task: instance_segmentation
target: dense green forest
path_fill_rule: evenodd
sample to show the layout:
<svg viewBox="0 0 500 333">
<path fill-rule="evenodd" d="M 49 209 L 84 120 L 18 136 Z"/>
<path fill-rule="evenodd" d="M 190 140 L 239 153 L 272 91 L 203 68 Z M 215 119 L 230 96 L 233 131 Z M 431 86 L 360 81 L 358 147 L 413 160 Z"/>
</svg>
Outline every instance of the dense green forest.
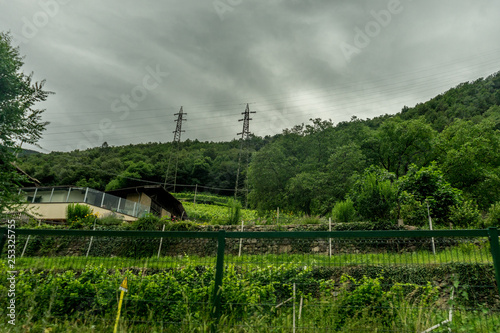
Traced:
<svg viewBox="0 0 500 333">
<path fill-rule="evenodd" d="M 301 124 L 273 136 L 251 137 L 246 144 L 250 153 L 250 164 L 243 163 L 240 179 L 248 179 L 248 206 L 263 211 L 279 208 L 284 210 L 313 215 L 329 215 L 333 211 L 337 220 L 394 220 L 402 218 L 415 224 L 424 224 L 428 210 L 437 222 L 467 225 L 477 223 L 481 215 L 500 218 L 500 189 L 500 72 L 486 78 L 461 84 L 430 100 L 410 108 L 405 106 L 400 113 L 363 120 L 354 117 L 349 121 L 333 124 L 330 120 L 314 119 L 308 124 Z M 44 185 L 70 185 L 87 186 L 102 190 L 145 184 L 149 182 L 164 183 L 169 163 L 175 160 L 176 147 L 169 143 L 148 143 L 116 147 L 108 146 L 66 153 L 32 154 L 21 157 L 20 166 Z M 229 142 L 203 142 L 188 140 L 181 143 L 178 155 L 177 183 L 191 186 L 178 186 L 176 190 L 193 191 L 194 185 L 199 185 L 199 189 L 229 196 L 233 195 L 238 165 L 240 143 L 236 140 Z"/>
</svg>

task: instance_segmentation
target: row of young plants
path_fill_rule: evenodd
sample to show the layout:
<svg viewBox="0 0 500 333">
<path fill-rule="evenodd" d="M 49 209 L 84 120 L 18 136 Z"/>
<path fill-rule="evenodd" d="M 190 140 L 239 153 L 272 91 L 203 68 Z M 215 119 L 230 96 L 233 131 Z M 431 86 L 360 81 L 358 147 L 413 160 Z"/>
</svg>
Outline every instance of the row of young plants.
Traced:
<svg viewBox="0 0 500 333">
<path fill-rule="evenodd" d="M 182 202 L 190 219 L 211 224 L 240 224 L 242 220 L 262 225 L 297 225 L 326 223 L 329 218 L 312 217 L 300 212 L 279 211 L 278 206 L 276 210 L 262 211 L 242 208 L 241 202 L 225 196 L 210 194 L 197 194 L 195 203 L 195 194 L 192 192 L 173 193 L 173 195 Z"/>
<path fill-rule="evenodd" d="M 499 331 L 500 319 L 498 315 L 498 298 L 487 288 L 478 289 L 473 286 L 493 285 L 491 267 L 480 265 L 445 266 L 425 269 L 418 267 L 388 271 L 379 266 L 332 268 L 306 267 L 290 263 L 260 267 L 225 266 L 221 295 L 222 299 L 220 331 L 290 331 L 294 321 L 298 328 L 346 332 L 357 330 L 422 331 L 448 318 L 450 307 L 454 307 L 454 320 L 442 328 L 450 327 L 455 331 Z M 118 287 L 126 276 L 128 280 L 128 291 L 122 311 L 122 331 L 145 331 L 148 326 L 151 332 L 177 330 L 182 332 L 201 331 L 214 323 L 211 315 L 215 272 L 213 266 L 202 266 L 192 264 L 146 275 L 123 269 L 110 269 L 99 266 L 88 266 L 82 270 L 58 270 L 44 271 L 20 270 L 16 280 L 16 310 L 19 316 L 19 331 L 49 331 L 85 324 L 82 330 L 101 327 L 103 332 L 109 331 L 117 311 Z M 0 286 L 0 315 L 5 316 L 7 287 Z M 5 279 L 7 270 L 4 264 L 0 270 L 0 278 Z M 470 274 L 480 280 L 471 281 Z M 296 316 L 300 305 L 301 317 Z M 7 328 L 2 322 L 0 329 Z"/>
<path fill-rule="evenodd" d="M 329 230 L 328 219 L 324 218 L 303 216 L 288 212 L 273 211 L 264 213 L 241 208 L 241 202 L 229 198 L 225 206 L 184 202 L 183 205 L 190 219 L 186 221 L 173 220 L 168 217 L 158 218 L 151 214 L 145 216 L 132 223 L 126 223 L 115 215 L 97 216 L 89 206 L 78 204 L 69 204 L 67 211 L 67 222 L 70 228 L 79 229 L 101 229 L 105 227 L 110 229 L 145 230 L 162 230 L 164 224 L 167 230 L 196 230 L 198 225 L 240 225 L 242 220 L 246 225 L 251 224 L 272 226 L 295 225 L 303 226 L 299 230 L 307 230 L 307 225 L 316 225 L 313 230 Z M 340 222 L 336 222 L 332 230 L 384 230 L 399 229 L 392 222 L 378 220 L 374 222 Z M 33 221 L 32 226 L 38 223 Z"/>
<path fill-rule="evenodd" d="M 223 206 L 227 206 L 229 201 L 231 200 L 231 197 L 224 196 L 215 194 L 205 193 L 183 192 L 178 192 L 174 193 L 171 193 L 175 198 L 182 202 L 191 202 L 199 204 L 203 204 Z"/>
</svg>

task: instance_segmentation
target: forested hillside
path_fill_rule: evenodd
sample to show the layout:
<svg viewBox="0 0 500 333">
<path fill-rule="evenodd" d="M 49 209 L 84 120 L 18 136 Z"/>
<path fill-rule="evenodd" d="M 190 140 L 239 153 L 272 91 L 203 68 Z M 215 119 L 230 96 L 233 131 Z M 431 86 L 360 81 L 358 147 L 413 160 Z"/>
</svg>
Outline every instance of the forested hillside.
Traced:
<svg viewBox="0 0 500 333">
<path fill-rule="evenodd" d="M 474 221 L 500 199 L 500 72 L 487 78 L 460 85 L 428 101 L 411 108 L 405 106 L 400 113 L 364 120 L 354 117 L 349 121 L 334 124 L 329 120 L 311 119 L 311 123 L 298 125 L 272 137 L 252 137 L 248 143 L 251 154 L 248 176 L 250 206 L 261 210 L 280 209 L 316 215 L 327 215 L 333 210 L 337 219 L 390 219 L 402 218 L 420 223 L 427 215 L 427 206 L 437 221 Z M 142 184 L 146 181 L 163 183 L 172 150 L 171 144 L 150 143 L 117 147 L 104 147 L 66 153 L 34 154 L 23 157 L 21 167 L 45 185 L 70 184 L 93 187 L 101 190 Z M 239 142 L 201 142 L 188 140 L 181 145 L 177 178 L 177 184 L 201 185 L 218 189 L 230 189 L 234 187 L 238 163 Z M 213 190 L 231 196 L 233 191 Z M 240 177 L 246 178 L 247 172 L 244 166 Z"/>
<path fill-rule="evenodd" d="M 115 147 L 104 145 L 99 148 L 95 148 L 82 151 L 77 150 L 69 153 L 55 152 L 48 154 L 36 154 L 23 157 L 21 167 L 44 185 L 71 185 L 86 186 L 101 190 L 106 190 L 147 184 L 153 182 L 164 184 L 167 170 L 170 162 L 169 181 L 172 182 L 175 163 L 175 154 L 178 149 L 170 143 L 147 143 L 143 144 Z M 214 143 L 187 140 L 181 144 L 178 154 L 178 161 L 177 184 L 192 185 L 196 184 L 214 188 L 229 189 L 234 189 L 238 162 L 240 143 L 237 141 Z M 254 136 L 248 146 L 251 152 L 260 149 L 269 138 L 264 139 Z M 232 191 L 227 192 L 221 191 L 222 194 L 233 195 Z"/>
</svg>

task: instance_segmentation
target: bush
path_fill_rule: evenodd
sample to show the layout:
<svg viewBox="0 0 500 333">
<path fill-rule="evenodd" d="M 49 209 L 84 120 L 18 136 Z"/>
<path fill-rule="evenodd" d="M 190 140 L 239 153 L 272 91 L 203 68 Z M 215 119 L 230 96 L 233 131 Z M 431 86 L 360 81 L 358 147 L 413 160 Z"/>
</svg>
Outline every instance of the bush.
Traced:
<svg viewBox="0 0 500 333">
<path fill-rule="evenodd" d="M 175 222 L 169 221 L 164 221 L 165 223 L 165 231 L 194 231 L 198 230 L 199 226 L 197 223 L 189 221 L 179 221 Z"/>
<path fill-rule="evenodd" d="M 430 209 L 431 216 L 435 222 L 446 222 L 449 218 L 451 207 L 462 204 L 462 192 L 458 189 L 452 187 L 445 179 L 443 173 L 434 162 L 430 166 L 419 168 L 415 165 L 411 165 L 407 174 L 399 179 L 398 185 L 400 195 L 405 192 L 411 194 L 417 202 L 420 202 L 426 210 L 427 209 L 426 200 L 428 202 Z"/>
<path fill-rule="evenodd" d="M 340 280 L 341 286 L 341 291 L 339 297 L 339 301 L 337 304 L 337 329 L 341 328 L 349 320 L 358 320 L 365 316 L 372 317 L 378 317 L 385 323 L 390 320 L 390 304 L 382 287 L 381 281 L 384 278 L 379 278 L 372 279 L 365 276 L 359 281 L 352 277 L 347 275 L 343 275 Z"/>
<path fill-rule="evenodd" d="M 315 225 L 323 223 L 319 217 L 309 216 L 305 216 L 298 221 L 298 224 L 307 225 Z"/>
<path fill-rule="evenodd" d="M 403 190 L 399 197 L 400 202 L 399 213 L 400 218 L 403 219 L 405 224 L 410 225 L 417 226 L 421 226 L 425 225 L 428 220 L 428 214 L 426 205 L 419 201 L 415 199 L 414 195 L 407 192 Z"/>
<path fill-rule="evenodd" d="M 97 224 L 108 226 L 120 225 L 123 223 L 123 219 L 117 216 L 117 215 L 113 213 L 106 216 L 102 217 L 97 220 Z"/>
<path fill-rule="evenodd" d="M 161 230 L 160 225 L 161 225 L 160 220 L 159 218 L 152 214 L 147 214 L 147 215 L 138 219 L 132 223 L 131 228 L 134 230 Z"/>
<path fill-rule="evenodd" d="M 353 201 L 356 209 L 363 218 L 373 220 L 389 220 L 391 217 L 391 213 L 396 204 L 396 187 L 393 183 L 394 174 L 373 167 L 366 170 L 364 174 L 355 182 L 354 186 L 349 195 L 349 196 Z"/>
<path fill-rule="evenodd" d="M 500 227 L 500 202 L 496 202 L 495 204 L 491 205 L 486 218 L 486 222 L 488 226 Z"/>
<path fill-rule="evenodd" d="M 66 215 L 68 223 L 72 223 L 80 219 L 82 219 L 89 215 L 93 213 L 93 211 L 89 206 L 76 203 L 71 203 L 73 204 L 69 204 L 66 211 Z"/>
<path fill-rule="evenodd" d="M 471 227 L 475 227 L 479 224 L 481 216 L 476 204 L 469 200 L 470 201 L 465 201 L 461 204 L 456 205 L 450 208 L 449 220 L 456 226 L 463 228 Z"/>
<path fill-rule="evenodd" d="M 438 292 L 437 288 L 431 286 L 430 282 L 425 286 L 419 285 L 412 283 L 396 283 L 392 285 L 385 283 L 384 278 L 380 276 L 373 278 L 365 276 L 358 280 L 351 276 L 345 274 L 340 278 L 341 285 L 338 291 L 338 303 L 335 304 L 335 310 L 336 314 L 335 319 L 336 329 L 342 329 L 342 331 L 353 331 L 362 328 L 367 322 L 371 328 L 374 323 L 381 330 L 386 330 L 398 322 L 401 309 L 416 309 L 403 313 L 405 317 L 414 316 L 421 319 L 422 314 L 418 313 L 420 308 L 427 308 L 433 306 L 437 300 Z"/>
<path fill-rule="evenodd" d="M 69 224 L 71 228 L 75 228 L 78 229 L 86 227 L 91 227 L 94 223 L 98 216 L 94 214 L 92 209 L 89 206 L 76 203 L 72 203 L 74 204 L 69 204 L 66 210 L 67 223 Z"/>
<path fill-rule="evenodd" d="M 332 216 L 334 221 L 337 222 L 351 222 L 355 220 L 357 215 L 356 210 L 355 210 L 353 201 L 350 199 L 348 199 L 344 201 L 337 202 L 332 210 Z"/>
<path fill-rule="evenodd" d="M 227 223 L 231 225 L 235 225 L 239 224 L 241 215 L 241 210 L 242 206 L 240 202 L 236 200 L 229 200 L 228 203 L 229 217 Z"/>
</svg>

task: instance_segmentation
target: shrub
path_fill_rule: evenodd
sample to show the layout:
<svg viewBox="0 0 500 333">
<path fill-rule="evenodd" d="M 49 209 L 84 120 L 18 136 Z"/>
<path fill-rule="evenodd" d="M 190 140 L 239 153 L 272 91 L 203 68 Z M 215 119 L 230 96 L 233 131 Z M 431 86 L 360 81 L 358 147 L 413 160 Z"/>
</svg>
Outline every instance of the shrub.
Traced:
<svg viewBox="0 0 500 333">
<path fill-rule="evenodd" d="M 402 218 L 407 225 L 419 226 L 423 226 L 427 222 L 428 216 L 426 205 L 419 201 L 415 199 L 415 196 L 403 190 L 399 197 L 400 202 L 399 213 L 400 218 Z"/>
<path fill-rule="evenodd" d="M 362 177 L 357 179 L 349 195 L 352 199 L 354 203 L 354 206 L 361 216 L 366 219 L 377 220 L 389 220 L 391 217 L 391 212 L 396 205 L 396 187 L 393 183 L 394 175 L 382 170 L 373 167 L 366 170 Z"/>
<path fill-rule="evenodd" d="M 464 228 L 471 227 L 475 227 L 479 224 L 481 216 L 476 204 L 469 200 L 454 206 L 450 208 L 449 220 L 456 226 Z"/>
<path fill-rule="evenodd" d="M 337 202 L 332 210 L 332 216 L 334 221 L 337 222 L 351 222 L 355 220 L 357 215 L 356 210 L 355 210 L 353 201 L 350 199 L 348 199 L 344 201 Z"/>
<path fill-rule="evenodd" d="M 343 275 L 340 281 L 342 285 L 337 309 L 337 329 L 342 327 L 348 320 L 356 319 L 358 320 L 366 316 L 380 318 L 385 324 L 390 318 L 390 304 L 382 287 L 381 280 L 384 279 L 379 277 L 374 279 L 365 276 L 359 281 L 352 277 L 347 275 Z"/>
<path fill-rule="evenodd" d="M 496 202 L 495 204 L 491 205 L 487 215 L 486 220 L 487 225 L 491 226 L 500 227 L 500 202 Z"/>
<path fill-rule="evenodd" d="M 431 218 L 436 221 L 443 222 L 448 221 L 451 208 L 462 203 L 462 192 L 458 189 L 451 186 L 445 179 L 443 173 L 434 162 L 430 166 L 419 168 L 415 165 L 411 165 L 407 174 L 399 179 L 398 184 L 400 194 L 406 192 L 413 195 L 414 199 L 422 204 L 427 209 L 426 200 L 430 207 Z"/>
<path fill-rule="evenodd" d="M 89 206 L 76 203 L 71 203 L 73 204 L 69 204 L 66 211 L 66 215 L 68 223 L 72 223 L 78 221 L 76 220 L 82 219 L 89 215 L 93 213 L 93 211 Z"/>
<path fill-rule="evenodd" d="M 242 207 L 240 202 L 236 200 L 229 200 L 228 203 L 229 217 L 227 223 L 231 225 L 235 225 L 239 224 L 241 215 L 241 209 Z"/>
<path fill-rule="evenodd" d="M 399 322 L 404 322 L 413 317 L 414 321 L 418 323 L 418 319 L 422 320 L 427 315 L 420 313 L 421 309 L 428 309 L 434 306 L 438 298 L 438 288 L 432 287 L 430 282 L 425 285 L 420 285 L 412 283 L 396 283 L 392 285 L 381 282 L 386 282 L 382 276 L 378 276 L 375 278 L 364 276 L 360 279 L 344 274 L 340 278 L 341 285 L 338 291 L 338 301 L 334 307 L 336 313 L 335 320 L 336 329 L 342 329 L 342 331 L 351 331 L 363 328 L 367 324 L 371 327 L 375 324 L 379 330 L 386 330 Z M 426 311 L 429 314 L 433 311 Z M 405 318 L 400 318 L 402 314 Z"/>
<path fill-rule="evenodd" d="M 120 225 L 123 223 L 123 219 L 117 216 L 117 215 L 113 213 L 106 216 L 102 217 L 97 220 L 97 223 L 101 225 L 108 226 Z"/>
<path fill-rule="evenodd" d="M 311 216 L 306 216 L 302 218 L 297 222 L 300 224 L 306 225 L 315 224 L 320 224 L 322 223 L 320 218 L 319 217 Z"/>
<path fill-rule="evenodd" d="M 152 214 L 148 214 L 145 216 L 140 218 L 133 222 L 132 226 L 130 227 L 134 230 L 160 230 L 160 224 L 161 226 L 160 220 L 159 218 Z"/>
<path fill-rule="evenodd" d="M 76 203 L 73 204 L 69 204 L 66 210 L 67 221 L 71 228 L 80 229 L 80 228 L 91 227 L 94 223 L 98 216 L 94 214 L 92 209 L 89 206 Z"/>
<path fill-rule="evenodd" d="M 165 231 L 193 231 L 198 230 L 199 226 L 197 223 L 189 221 L 175 221 L 177 222 L 169 221 L 168 220 L 163 222 L 165 222 Z"/>
</svg>

